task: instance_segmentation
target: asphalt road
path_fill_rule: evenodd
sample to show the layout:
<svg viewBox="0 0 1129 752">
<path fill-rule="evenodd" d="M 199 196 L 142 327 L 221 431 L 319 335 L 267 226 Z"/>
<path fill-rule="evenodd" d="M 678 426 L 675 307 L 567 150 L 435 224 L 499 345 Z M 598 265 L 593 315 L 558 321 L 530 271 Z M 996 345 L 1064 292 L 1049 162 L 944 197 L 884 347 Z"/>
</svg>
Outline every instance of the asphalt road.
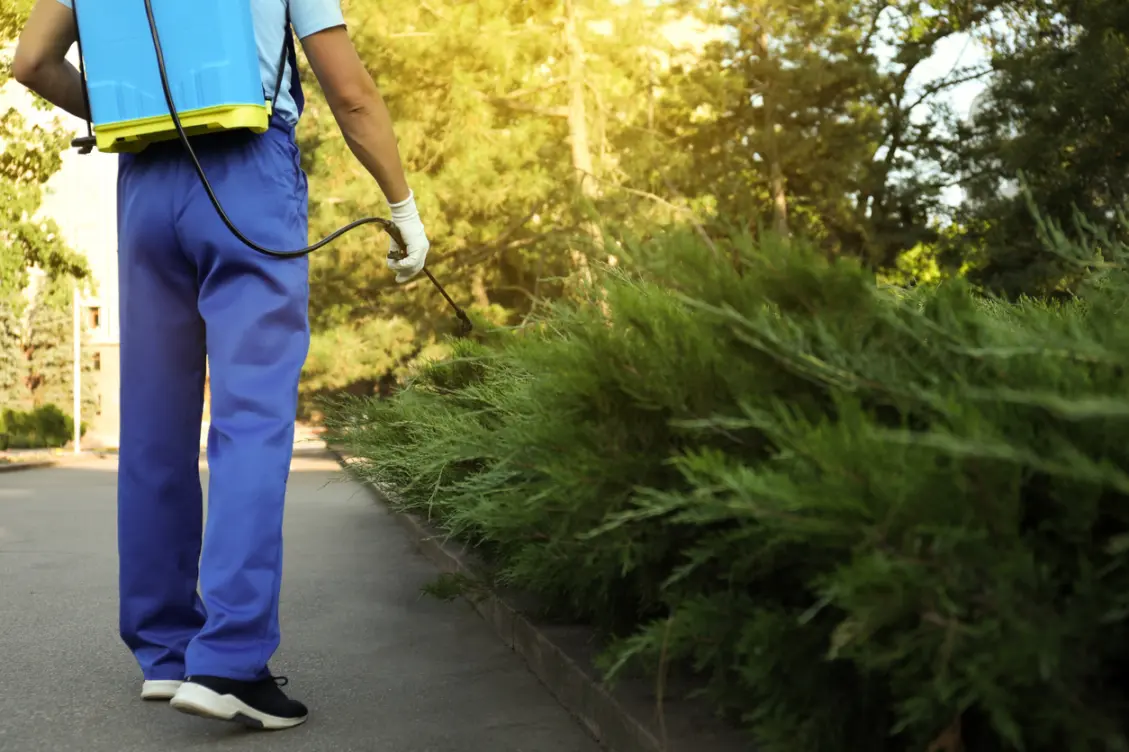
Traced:
<svg viewBox="0 0 1129 752">
<path fill-rule="evenodd" d="M 62 467 L 0 474 L 0 749 L 4 752 L 162 752 L 210 750 L 364 752 L 595 752 L 598 748 L 509 649 L 505 648 L 465 603 L 441 603 L 420 594 L 420 587 L 435 577 L 432 565 L 414 550 L 399 526 L 358 486 L 344 479 L 338 465 L 325 455 L 295 459 L 288 498 L 284 579 L 281 611 L 283 642 L 271 669 L 290 678 L 289 690 L 311 708 L 310 721 L 296 730 L 262 733 L 183 715 L 164 705 L 139 700 L 140 677 L 136 665 L 117 637 L 115 497 L 115 459 L 96 459 Z"/>
</svg>

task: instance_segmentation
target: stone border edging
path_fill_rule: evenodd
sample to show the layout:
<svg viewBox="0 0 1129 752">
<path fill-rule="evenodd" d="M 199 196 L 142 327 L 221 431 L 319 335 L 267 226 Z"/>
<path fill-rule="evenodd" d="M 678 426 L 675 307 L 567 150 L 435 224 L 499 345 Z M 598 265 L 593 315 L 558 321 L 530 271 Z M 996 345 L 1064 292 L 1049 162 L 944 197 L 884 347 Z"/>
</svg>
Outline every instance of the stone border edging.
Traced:
<svg viewBox="0 0 1129 752">
<path fill-rule="evenodd" d="M 53 455 L 45 458 L 22 461 L 0 463 L 0 473 L 47 468 L 82 466 L 88 463 L 100 461 L 112 456 L 116 456 L 116 452 L 109 452 L 102 450 L 86 450 L 78 455 L 69 452 Z"/>
<path fill-rule="evenodd" d="M 53 467 L 59 464 L 59 460 L 39 460 L 37 461 L 0 463 L 0 473 L 12 472 Z"/>
<path fill-rule="evenodd" d="M 541 627 L 529 619 L 505 596 L 485 586 L 482 598 L 467 598 L 470 604 L 508 646 L 522 657 L 530 669 L 564 708 L 572 714 L 603 747 L 611 752 L 749 752 L 754 748 L 737 731 L 729 729 L 701 729 L 693 719 L 666 719 L 667 735 L 665 742 L 646 718 L 657 714 L 653 705 L 638 697 L 627 697 L 625 692 L 610 689 L 600 682 L 589 665 L 587 670 Z M 354 476 L 409 534 L 419 550 L 444 573 L 457 574 L 482 584 L 464 550 L 445 542 L 440 534 L 415 515 L 393 509 L 385 491 Z M 338 447 L 328 446 L 328 450 L 347 472 L 351 457 Z"/>
</svg>

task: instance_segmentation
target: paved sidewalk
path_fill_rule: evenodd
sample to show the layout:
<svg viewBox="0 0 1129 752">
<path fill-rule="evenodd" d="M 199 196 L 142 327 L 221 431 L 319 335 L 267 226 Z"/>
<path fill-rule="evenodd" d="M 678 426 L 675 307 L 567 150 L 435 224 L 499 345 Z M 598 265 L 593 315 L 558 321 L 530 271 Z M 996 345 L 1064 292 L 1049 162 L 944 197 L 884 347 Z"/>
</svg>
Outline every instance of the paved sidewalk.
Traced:
<svg viewBox="0 0 1129 752">
<path fill-rule="evenodd" d="M 178 750 L 260 750 L 326 752 L 596 752 L 597 746 L 465 603 L 440 603 L 418 592 L 434 575 L 434 568 L 414 550 L 397 524 L 360 487 L 344 479 L 333 459 L 317 454 L 295 459 L 288 502 L 282 608 L 283 645 L 271 667 L 289 678 L 294 695 L 311 706 L 311 721 L 299 729 L 265 734 L 182 715 L 164 705 L 139 701 L 139 674 L 116 633 L 115 458 L 102 458 L 46 469 L 0 475 L 0 752 L 174 752 Z"/>
</svg>

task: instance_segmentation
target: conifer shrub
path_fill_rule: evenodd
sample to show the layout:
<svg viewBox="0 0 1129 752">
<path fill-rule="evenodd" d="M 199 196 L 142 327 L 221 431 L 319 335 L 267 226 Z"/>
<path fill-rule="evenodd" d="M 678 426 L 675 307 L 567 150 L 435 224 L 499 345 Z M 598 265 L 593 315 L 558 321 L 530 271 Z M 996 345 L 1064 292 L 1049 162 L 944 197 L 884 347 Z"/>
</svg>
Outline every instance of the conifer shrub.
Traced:
<svg viewBox="0 0 1129 752">
<path fill-rule="evenodd" d="M 1129 290 L 1125 249 L 1105 246 L 1102 259 L 1048 231 L 1048 247 L 1086 272 L 1070 303 L 1004 303 L 983 298 L 961 279 L 918 290 L 884 288 L 854 261 L 824 259 L 798 246 L 757 246 L 739 237 L 717 250 L 683 234 L 660 238 L 635 250 L 632 273 L 610 273 L 603 283 L 606 305 L 554 304 L 533 327 L 456 347 L 453 356 L 428 365 L 391 400 L 343 399 L 329 413 L 330 436 L 360 457 L 356 472 L 395 489 L 400 503 L 479 548 L 503 583 L 539 594 L 553 616 L 592 623 L 610 637 L 604 667 L 612 678 L 627 669 L 694 671 L 719 709 L 740 718 L 765 752 L 864 752 L 968 749 L 977 752 L 1126 750 L 1129 643 L 1129 328 L 1122 312 Z"/>
<path fill-rule="evenodd" d="M 11 449 L 37 449 L 62 447 L 73 438 L 73 419 L 54 404 L 47 404 L 35 408 L 29 412 L 6 409 L 0 409 L 0 451 Z"/>
</svg>

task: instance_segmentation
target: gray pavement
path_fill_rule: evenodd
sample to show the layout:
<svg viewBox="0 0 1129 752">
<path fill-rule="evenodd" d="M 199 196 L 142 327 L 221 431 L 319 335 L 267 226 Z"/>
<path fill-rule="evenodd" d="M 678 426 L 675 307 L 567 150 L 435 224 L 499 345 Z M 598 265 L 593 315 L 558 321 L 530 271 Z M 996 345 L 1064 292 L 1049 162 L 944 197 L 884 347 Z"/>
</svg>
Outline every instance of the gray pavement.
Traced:
<svg viewBox="0 0 1129 752">
<path fill-rule="evenodd" d="M 283 642 L 271 669 L 290 678 L 288 690 L 311 707 L 310 722 L 295 730 L 259 733 L 180 714 L 164 704 L 144 703 L 138 698 L 140 675 L 116 633 L 115 459 L 107 457 L 49 469 L 0 474 L 0 751 L 9 752 L 170 752 L 180 750 L 269 750 L 283 752 L 595 752 L 598 747 L 464 602 L 441 603 L 419 593 L 436 572 L 414 549 L 395 521 L 357 485 L 344 479 L 333 459 L 317 455 L 294 460 L 285 528 L 285 570 L 281 611 Z"/>
</svg>

